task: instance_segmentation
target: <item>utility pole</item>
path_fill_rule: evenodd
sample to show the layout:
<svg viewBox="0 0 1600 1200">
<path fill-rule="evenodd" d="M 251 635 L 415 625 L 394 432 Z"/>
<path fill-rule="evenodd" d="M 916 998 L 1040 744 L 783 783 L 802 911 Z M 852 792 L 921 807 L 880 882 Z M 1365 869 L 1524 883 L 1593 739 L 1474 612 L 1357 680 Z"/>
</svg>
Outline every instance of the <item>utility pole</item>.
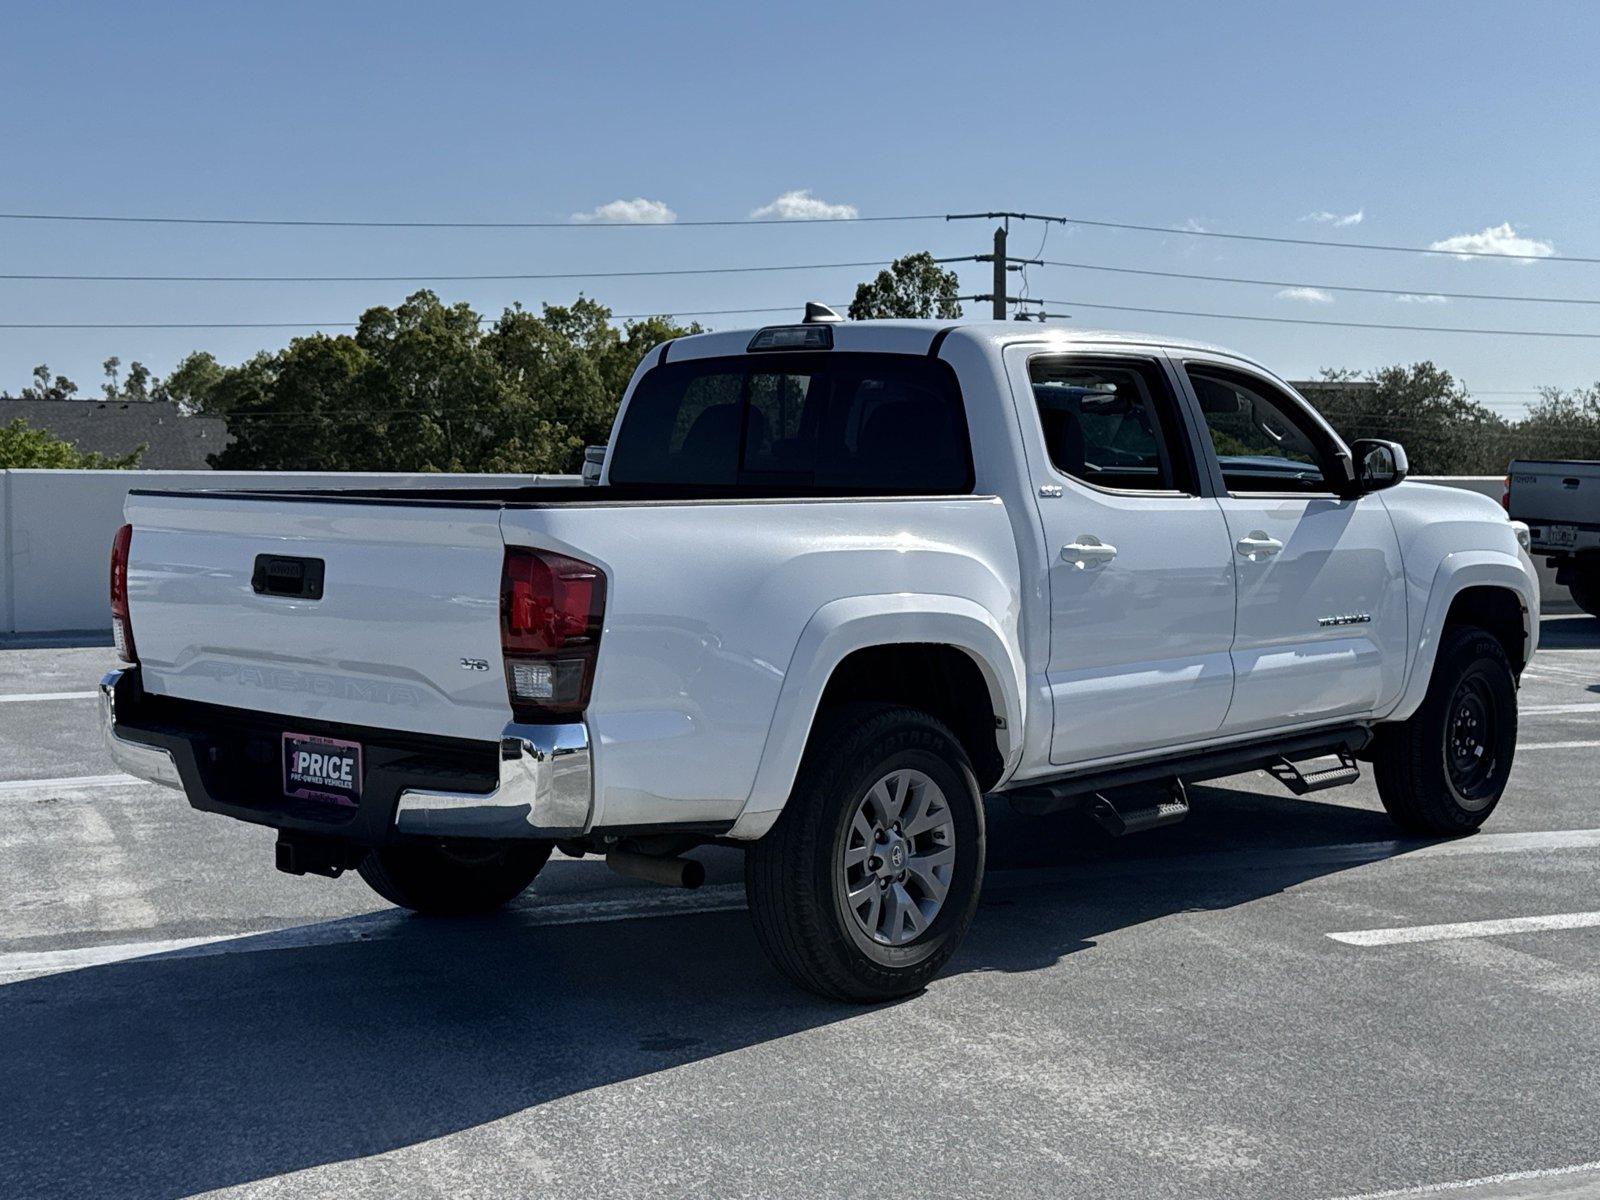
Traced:
<svg viewBox="0 0 1600 1200">
<path fill-rule="evenodd" d="M 1004 321 L 1007 317 L 1007 268 L 1008 264 L 1007 251 L 1007 222 L 996 227 L 994 232 L 992 297 L 993 301 L 992 315 L 995 320 Z"/>
<path fill-rule="evenodd" d="M 1049 221 L 1058 221 L 1062 219 L 1017 212 L 976 212 L 946 215 L 946 220 L 999 219 L 1002 223 L 994 229 L 992 254 L 936 259 L 939 263 L 970 262 L 988 262 L 992 264 L 992 285 L 990 293 L 957 297 L 962 301 L 991 302 L 993 319 L 1003 321 L 1008 319 L 1010 306 L 1040 305 L 1040 311 L 1031 319 L 1026 311 L 1019 311 L 1018 320 L 1068 318 L 1070 314 L 1045 312 L 1042 301 L 1007 294 L 1008 272 L 1018 271 L 1029 265 L 1036 265 L 1040 260 L 1010 257 L 1006 252 L 1010 219 Z"/>
</svg>

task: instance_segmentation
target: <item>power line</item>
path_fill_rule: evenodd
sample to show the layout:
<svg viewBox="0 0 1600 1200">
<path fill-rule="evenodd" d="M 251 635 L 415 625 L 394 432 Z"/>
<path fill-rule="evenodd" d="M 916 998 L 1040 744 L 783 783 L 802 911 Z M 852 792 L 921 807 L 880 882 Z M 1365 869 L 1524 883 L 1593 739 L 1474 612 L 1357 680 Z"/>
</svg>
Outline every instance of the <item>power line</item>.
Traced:
<svg viewBox="0 0 1600 1200">
<path fill-rule="evenodd" d="M 1321 290 L 1370 294 L 1435 296 L 1443 299 L 1556 304 L 1600 305 L 1600 298 L 1579 298 L 1458 292 L 1444 292 L 1428 289 L 1421 292 L 1405 287 L 1380 287 L 1263 279 L 1113 266 L 1100 264 L 1037 259 L 1027 260 L 1015 259 L 1014 262 L 1100 272 L 1188 280 L 1287 288 L 1303 287 Z M 943 262 L 980 261 L 980 255 L 966 258 L 938 260 Z"/>
<path fill-rule="evenodd" d="M 525 221 L 427 221 L 405 220 L 177 217 L 94 214 L 12 213 L 0 213 L 0 220 L 22 221 L 211 226 L 431 229 L 547 229 L 715 227 L 778 225 L 933 221 L 948 219 L 942 214 L 910 214 L 792 218 L 784 217 L 757 217 L 646 222 L 603 220 Z"/>
<path fill-rule="evenodd" d="M 891 259 L 847 262 L 634 270 L 537 273 L 463 274 L 341 275 L 293 276 L 58 274 L 0 273 L 0 280 L 19 281 L 240 283 L 403 282 L 447 281 L 454 282 L 539 281 L 684 276 L 868 268 L 889 266 Z"/>
<path fill-rule="evenodd" d="M 1040 298 L 1032 302 L 1042 304 L 1134 313 L 1315 326 L 1415 332 L 1465 334 L 1495 336 L 1542 337 L 1591 340 L 1600 339 L 1600 332 L 1583 332 L 1456 327 L 1348 321 L 1210 312 L 1096 303 L 1084 301 Z M 976 302 L 991 300 L 987 294 L 960 298 Z"/>
<path fill-rule="evenodd" d="M 948 215 L 946 220 L 985 219 L 1033 220 L 1093 227 L 1268 243 L 1428 255 L 1511 259 L 1521 261 L 1600 263 L 1600 257 L 1549 254 L 1544 256 L 1522 255 L 1498 251 L 1455 249 L 1440 249 L 1390 244 L 1335 241 L 1267 235 L 1224 232 L 1021 212 L 986 212 Z"/>
<path fill-rule="evenodd" d="M 164 322 L 142 323 L 0 323 L 0 329 L 25 330 L 134 330 L 157 329 L 310 329 L 356 328 L 360 323 L 348 321 L 325 322 Z M 645 320 L 660 316 L 685 317 L 736 315 L 792 311 L 798 306 L 791 303 L 773 306 L 708 310 L 665 310 L 647 313 L 611 314 L 610 320 Z M 485 316 L 479 319 L 479 324 L 490 324 L 502 318 Z"/>
</svg>

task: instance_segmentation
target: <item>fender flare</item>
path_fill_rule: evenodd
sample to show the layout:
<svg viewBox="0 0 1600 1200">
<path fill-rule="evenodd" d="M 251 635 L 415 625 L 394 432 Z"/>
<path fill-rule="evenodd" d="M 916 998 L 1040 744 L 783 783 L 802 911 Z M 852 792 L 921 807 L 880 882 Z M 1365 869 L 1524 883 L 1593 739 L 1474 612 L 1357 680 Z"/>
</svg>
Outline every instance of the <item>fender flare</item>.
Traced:
<svg viewBox="0 0 1600 1200">
<path fill-rule="evenodd" d="M 1410 717 L 1421 704 L 1427 692 L 1449 610 L 1457 596 L 1470 587 L 1491 586 L 1512 591 L 1520 600 L 1529 656 L 1536 650 L 1538 635 L 1539 599 L 1537 583 L 1521 560 L 1494 550 L 1470 550 L 1447 554 L 1439 564 L 1428 592 L 1428 601 L 1414 640 L 1414 654 L 1399 702 L 1384 720 L 1397 721 Z"/>
<path fill-rule="evenodd" d="M 820 607 L 803 629 L 786 672 L 749 797 L 729 836 L 736 839 L 758 839 L 776 820 L 790 793 L 825 689 L 836 668 L 850 653 L 875 646 L 914 643 L 949 645 L 968 654 L 982 674 L 997 714 L 1005 718 L 1005 728 L 996 732 L 1005 772 L 1009 773 L 1020 759 L 1023 745 L 1023 670 L 1014 626 L 1009 634 L 989 611 L 972 600 L 948 595 L 898 593 L 841 598 Z"/>
</svg>

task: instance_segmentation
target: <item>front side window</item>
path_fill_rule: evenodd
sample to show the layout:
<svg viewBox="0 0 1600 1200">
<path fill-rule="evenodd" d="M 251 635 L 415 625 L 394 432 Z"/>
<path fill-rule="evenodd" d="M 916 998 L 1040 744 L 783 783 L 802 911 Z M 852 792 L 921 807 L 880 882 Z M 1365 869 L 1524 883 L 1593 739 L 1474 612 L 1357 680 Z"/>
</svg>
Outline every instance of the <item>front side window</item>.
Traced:
<svg viewBox="0 0 1600 1200">
<path fill-rule="evenodd" d="M 1229 372 L 1191 365 L 1187 369 L 1221 468 L 1224 483 L 1230 493 L 1330 493 L 1330 459 L 1328 449 L 1298 405 L 1266 384 Z"/>
<path fill-rule="evenodd" d="M 1048 454 L 1057 471 L 1094 486 L 1119 490 L 1194 492 L 1175 400 L 1157 363 L 1142 361 L 1106 361 L 1041 357 L 1029 361 L 1030 379 Z"/>
<path fill-rule="evenodd" d="M 712 489 L 760 489 L 797 494 L 958 494 L 972 491 L 973 467 L 961 395 L 949 365 L 923 356 L 826 352 L 739 356 L 666 363 L 643 376 L 626 410 L 613 452 L 609 478 L 615 485 L 683 485 Z"/>
</svg>

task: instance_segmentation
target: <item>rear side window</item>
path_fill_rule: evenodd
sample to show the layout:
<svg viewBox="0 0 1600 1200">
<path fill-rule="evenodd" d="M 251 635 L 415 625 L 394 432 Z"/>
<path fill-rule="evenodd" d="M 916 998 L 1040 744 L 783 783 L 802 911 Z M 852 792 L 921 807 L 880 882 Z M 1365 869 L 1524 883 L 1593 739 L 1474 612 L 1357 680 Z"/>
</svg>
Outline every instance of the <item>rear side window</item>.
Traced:
<svg viewBox="0 0 1600 1200">
<path fill-rule="evenodd" d="M 954 374 L 947 364 L 918 356 L 826 352 L 740 356 L 669 363 L 652 369 L 640 381 L 628 405 L 612 456 L 609 480 L 618 485 L 665 485 L 824 494 L 961 494 L 973 489 L 973 469 L 963 405 Z"/>
<path fill-rule="evenodd" d="M 1030 379 L 1049 456 L 1057 471 L 1098 487 L 1118 490 L 1192 493 L 1196 490 L 1176 401 L 1160 368 L 1153 362 L 1040 357 L 1029 362 Z"/>
</svg>

